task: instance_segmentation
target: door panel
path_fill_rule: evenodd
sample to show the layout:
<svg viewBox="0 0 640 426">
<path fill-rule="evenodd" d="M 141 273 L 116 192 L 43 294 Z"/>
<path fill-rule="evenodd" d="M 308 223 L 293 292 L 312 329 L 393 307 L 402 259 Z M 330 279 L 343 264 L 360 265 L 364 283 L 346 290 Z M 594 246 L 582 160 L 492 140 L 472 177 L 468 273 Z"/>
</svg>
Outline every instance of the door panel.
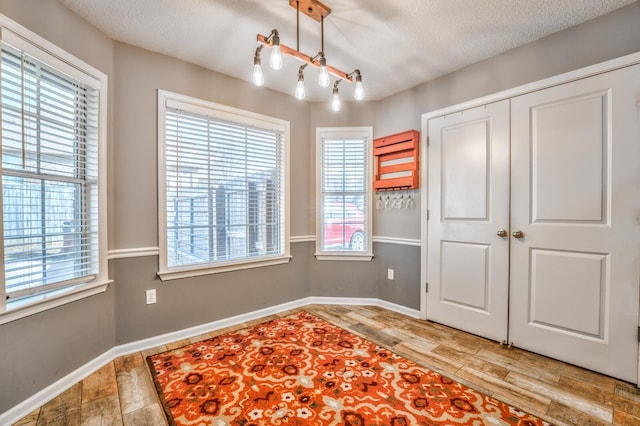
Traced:
<svg viewBox="0 0 640 426">
<path fill-rule="evenodd" d="M 488 302 L 489 292 L 488 270 L 489 262 L 490 246 L 486 244 L 476 244 L 445 241 L 441 241 L 441 281 L 440 286 L 442 303 L 459 306 L 464 309 L 473 308 L 485 313 L 489 313 L 489 306 Z M 460 268 L 460 259 L 465 259 L 465 268 Z"/>
<path fill-rule="evenodd" d="M 610 99 L 610 93 L 606 91 L 570 99 L 563 99 L 536 106 L 531 109 L 532 189 L 532 214 L 534 222 L 544 221 L 549 222 L 569 221 L 574 222 L 601 222 L 606 211 L 606 194 L 608 165 L 606 157 L 609 140 L 605 132 L 608 127 L 606 109 Z"/>
<path fill-rule="evenodd" d="M 531 279 L 529 299 L 530 321 L 531 325 L 550 328 L 559 333 L 576 334 L 604 341 L 604 323 L 607 291 L 609 287 L 608 276 L 608 264 L 609 256 L 604 254 L 585 253 L 551 250 L 531 249 Z M 580 309 L 566 309 L 569 300 Z"/>
<path fill-rule="evenodd" d="M 496 236 L 497 229 L 509 227 L 509 102 L 503 101 L 459 113 L 433 119 L 428 121 L 429 147 L 429 173 L 428 204 L 429 208 L 427 274 L 429 285 L 427 301 L 427 318 L 466 331 L 500 341 L 505 340 L 507 336 L 509 238 Z"/>
<path fill-rule="evenodd" d="M 442 152 L 442 173 L 443 177 L 442 186 L 442 208 L 444 221 L 457 220 L 481 220 L 486 221 L 488 217 L 487 195 L 490 185 L 487 155 L 490 149 L 489 120 L 480 121 L 442 128 L 441 148 Z"/>
<path fill-rule="evenodd" d="M 639 134 L 640 66 L 633 66 L 513 98 L 511 112 L 511 230 L 523 231 L 524 238 L 512 238 L 511 251 L 509 339 L 517 346 L 630 381 L 637 382 L 638 345 L 637 340 L 639 285 L 638 273 L 640 230 L 640 151 Z"/>
</svg>

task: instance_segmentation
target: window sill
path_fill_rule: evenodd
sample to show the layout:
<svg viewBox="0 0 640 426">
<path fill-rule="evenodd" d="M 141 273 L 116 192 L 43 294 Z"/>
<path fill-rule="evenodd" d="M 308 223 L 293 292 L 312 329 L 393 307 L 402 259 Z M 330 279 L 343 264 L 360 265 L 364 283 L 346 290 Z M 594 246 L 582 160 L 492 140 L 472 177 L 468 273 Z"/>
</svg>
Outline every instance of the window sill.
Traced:
<svg viewBox="0 0 640 426">
<path fill-rule="evenodd" d="M 0 325 L 14 321 L 35 314 L 101 293 L 105 292 L 109 284 L 114 281 L 109 280 L 107 281 L 76 285 L 72 287 L 44 294 L 37 295 L 14 301 L 7 301 L 7 308 L 5 312 L 0 313 Z"/>
<path fill-rule="evenodd" d="M 374 257 L 373 253 L 359 253 L 355 254 L 347 253 L 315 253 L 316 259 L 322 261 L 371 261 Z"/>
<path fill-rule="evenodd" d="M 182 269 L 171 271 L 161 271 L 157 274 L 162 281 L 166 281 L 178 279 L 194 277 L 212 274 L 237 271 L 255 268 L 285 264 L 291 260 L 292 256 L 288 255 L 280 256 L 280 257 L 263 259 L 252 261 L 243 260 L 242 262 L 234 263 L 229 263 L 216 266 L 196 267 L 189 269 Z"/>
</svg>

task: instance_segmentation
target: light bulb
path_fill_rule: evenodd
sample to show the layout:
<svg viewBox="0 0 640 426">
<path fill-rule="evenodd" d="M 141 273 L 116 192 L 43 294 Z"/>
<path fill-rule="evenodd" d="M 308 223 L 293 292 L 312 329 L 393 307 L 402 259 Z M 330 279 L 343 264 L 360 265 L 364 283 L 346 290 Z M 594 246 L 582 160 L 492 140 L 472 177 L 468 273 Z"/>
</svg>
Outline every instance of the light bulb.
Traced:
<svg viewBox="0 0 640 426">
<path fill-rule="evenodd" d="M 318 81 L 319 86 L 324 87 L 328 87 L 330 83 L 330 77 L 327 70 L 326 66 L 321 66 L 320 68 L 320 72 L 319 76 Z"/>
<path fill-rule="evenodd" d="M 256 63 L 254 64 L 253 77 L 253 83 L 257 86 L 262 86 L 264 83 L 264 76 L 260 63 Z"/>
<path fill-rule="evenodd" d="M 326 59 L 323 54 L 319 59 L 320 65 L 320 71 L 318 81 L 319 86 L 322 87 L 328 87 L 330 83 L 330 77 L 327 70 L 326 63 Z"/>
<path fill-rule="evenodd" d="M 272 50 L 270 58 L 270 67 L 275 70 L 279 70 L 282 68 L 283 64 L 282 54 L 281 53 L 279 44 L 274 44 Z"/>
<path fill-rule="evenodd" d="M 302 100 L 304 99 L 306 94 L 305 93 L 304 80 L 299 78 L 295 91 L 295 96 L 298 100 Z"/>
<path fill-rule="evenodd" d="M 337 87 L 334 87 L 331 103 L 331 107 L 332 111 L 336 111 L 334 112 L 340 111 L 341 107 L 341 103 Z"/>
<path fill-rule="evenodd" d="M 359 101 L 364 99 L 365 94 L 363 85 L 361 80 L 361 76 L 357 74 L 354 92 L 354 98 Z"/>
</svg>

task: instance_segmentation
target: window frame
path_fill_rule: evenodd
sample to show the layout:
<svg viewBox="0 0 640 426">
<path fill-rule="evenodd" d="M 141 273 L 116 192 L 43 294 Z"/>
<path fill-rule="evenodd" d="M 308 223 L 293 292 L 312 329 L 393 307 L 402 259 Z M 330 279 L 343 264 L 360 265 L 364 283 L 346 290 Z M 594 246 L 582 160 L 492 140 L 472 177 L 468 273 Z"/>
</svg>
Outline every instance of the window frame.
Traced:
<svg viewBox="0 0 640 426">
<path fill-rule="evenodd" d="M 373 135 L 373 129 L 370 125 L 360 127 L 316 127 L 316 195 L 315 199 L 316 205 L 316 233 L 315 256 L 317 260 L 360 261 L 371 261 L 374 256 L 373 249 L 373 215 L 372 208 L 373 192 L 372 188 L 373 176 L 373 157 L 372 153 Z M 336 251 L 322 250 L 322 232 L 323 228 L 322 213 L 322 138 L 346 139 L 351 138 L 366 138 L 365 158 L 367 170 L 365 188 L 365 203 L 366 209 L 365 216 L 366 248 L 365 252 Z"/>
<path fill-rule="evenodd" d="M 107 202 L 107 138 L 108 78 L 105 74 L 59 47 L 0 13 L 0 40 L 24 52 L 47 65 L 75 79 L 86 82 L 98 91 L 97 138 L 95 149 L 97 157 L 97 237 L 96 252 L 98 270 L 96 274 L 58 289 L 47 289 L 32 295 L 12 300 L 6 300 L 4 265 L 0 270 L 0 325 L 9 322 L 100 293 L 104 292 L 112 281 L 108 279 Z M 0 253 L 4 260 L 4 243 L 0 248 Z M 4 227 L 1 227 L 0 233 L 4 238 Z M 0 197 L 0 213 L 2 210 L 2 201 Z"/>
<path fill-rule="evenodd" d="M 290 123 L 284 120 L 175 93 L 158 89 L 158 141 L 158 224 L 159 246 L 159 265 L 158 276 L 164 281 L 206 275 L 288 263 L 291 259 L 290 248 L 290 187 L 289 183 L 290 167 Z M 265 255 L 252 258 L 245 258 L 168 268 L 168 243 L 166 158 L 166 117 L 169 104 L 179 105 L 191 113 L 206 115 L 226 121 L 281 129 L 284 135 L 283 146 L 284 150 L 283 161 L 283 197 L 284 201 L 283 212 L 284 217 L 282 222 L 284 239 L 283 244 L 283 253 L 276 255 Z"/>
</svg>

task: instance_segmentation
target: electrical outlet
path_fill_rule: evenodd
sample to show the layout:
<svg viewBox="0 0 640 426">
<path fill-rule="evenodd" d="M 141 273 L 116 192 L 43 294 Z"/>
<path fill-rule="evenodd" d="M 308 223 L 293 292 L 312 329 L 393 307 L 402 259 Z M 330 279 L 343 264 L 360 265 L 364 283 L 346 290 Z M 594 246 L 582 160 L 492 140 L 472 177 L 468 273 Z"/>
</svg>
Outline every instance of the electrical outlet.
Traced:
<svg viewBox="0 0 640 426">
<path fill-rule="evenodd" d="M 387 276 L 388 280 L 394 280 L 394 270 L 392 269 L 388 269 L 387 272 Z"/>
<path fill-rule="evenodd" d="M 156 295 L 156 289 L 149 289 L 151 290 L 146 290 L 146 304 L 154 304 L 157 302 Z"/>
</svg>

